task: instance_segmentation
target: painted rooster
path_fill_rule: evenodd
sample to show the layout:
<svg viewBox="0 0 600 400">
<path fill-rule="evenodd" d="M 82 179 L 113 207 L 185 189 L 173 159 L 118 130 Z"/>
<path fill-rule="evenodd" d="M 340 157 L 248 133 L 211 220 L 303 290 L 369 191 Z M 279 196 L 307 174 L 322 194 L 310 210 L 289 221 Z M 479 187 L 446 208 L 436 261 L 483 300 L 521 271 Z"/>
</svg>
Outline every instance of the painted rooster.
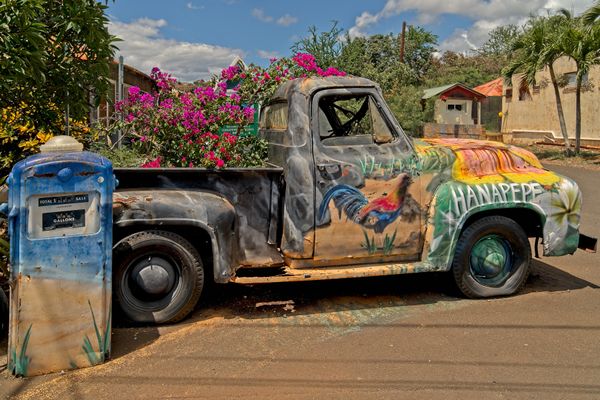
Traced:
<svg viewBox="0 0 600 400">
<path fill-rule="evenodd" d="M 373 229 L 375 233 L 382 233 L 387 226 L 398 218 L 401 214 L 405 215 L 410 220 L 414 219 L 415 214 L 419 211 L 419 206 L 407 191 L 411 181 L 410 176 L 404 173 L 399 176 L 393 190 L 384 196 L 373 200 L 369 202 L 362 192 L 354 187 L 343 184 L 337 185 L 328 190 L 325 195 L 319 209 L 319 218 L 322 222 L 329 205 L 329 202 L 333 199 L 335 205 L 338 210 L 340 219 L 343 211 L 350 220 L 368 229 Z"/>
</svg>

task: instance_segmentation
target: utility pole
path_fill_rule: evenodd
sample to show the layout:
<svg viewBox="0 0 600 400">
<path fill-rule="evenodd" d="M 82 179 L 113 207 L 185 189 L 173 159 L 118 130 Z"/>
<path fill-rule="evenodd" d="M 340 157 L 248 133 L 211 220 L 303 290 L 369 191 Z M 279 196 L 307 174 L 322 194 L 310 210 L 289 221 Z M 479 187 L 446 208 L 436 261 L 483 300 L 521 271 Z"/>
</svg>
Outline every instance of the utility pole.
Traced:
<svg viewBox="0 0 600 400">
<path fill-rule="evenodd" d="M 400 62 L 404 64 L 405 45 L 406 25 L 406 21 L 403 21 L 402 25 L 402 29 L 400 39 Z"/>
<path fill-rule="evenodd" d="M 120 55 L 119 58 L 117 79 L 116 90 L 116 102 L 122 102 L 124 99 L 124 59 L 122 55 Z M 117 133 L 117 147 L 122 147 L 123 132 L 119 129 Z M 123 120 L 123 113 L 119 111 L 118 116 L 119 121 L 122 122 Z"/>
</svg>

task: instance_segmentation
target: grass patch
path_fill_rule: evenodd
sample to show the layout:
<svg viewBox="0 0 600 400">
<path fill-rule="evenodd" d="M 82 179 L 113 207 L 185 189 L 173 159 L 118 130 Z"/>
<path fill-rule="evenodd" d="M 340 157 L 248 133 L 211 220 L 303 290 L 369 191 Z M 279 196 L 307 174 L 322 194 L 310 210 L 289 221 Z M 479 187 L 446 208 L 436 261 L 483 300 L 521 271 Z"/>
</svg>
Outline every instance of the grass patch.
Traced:
<svg viewBox="0 0 600 400">
<path fill-rule="evenodd" d="M 531 145 L 526 148 L 535 154 L 540 161 L 569 166 L 584 166 L 591 167 L 594 169 L 600 169 L 600 151 L 582 149 L 578 155 L 567 155 L 564 147 L 559 146 Z"/>
</svg>

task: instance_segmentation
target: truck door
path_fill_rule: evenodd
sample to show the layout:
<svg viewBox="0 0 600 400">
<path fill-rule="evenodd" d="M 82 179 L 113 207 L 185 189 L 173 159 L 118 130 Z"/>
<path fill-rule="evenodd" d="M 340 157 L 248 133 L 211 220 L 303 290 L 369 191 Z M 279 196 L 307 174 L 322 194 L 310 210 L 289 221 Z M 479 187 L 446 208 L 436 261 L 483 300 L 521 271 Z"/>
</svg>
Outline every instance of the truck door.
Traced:
<svg viewBox="0 0 600 400">
<path fill-rule="evenodd" d="M 313 265 L 347 265 L 364 263 L 395 262 L 417 260 L 422 247 L 421 192 L 419 177 L 415 175 L 414 150 L 385 104 L 379 92 L 373 88 L 355 89 L 332 89 L 319 91 L 313 97 L 311 105 L 311 125 L 315 163 L 315 185 L 316 189 L 315 214 L 315 237 Z"/>
</svg>

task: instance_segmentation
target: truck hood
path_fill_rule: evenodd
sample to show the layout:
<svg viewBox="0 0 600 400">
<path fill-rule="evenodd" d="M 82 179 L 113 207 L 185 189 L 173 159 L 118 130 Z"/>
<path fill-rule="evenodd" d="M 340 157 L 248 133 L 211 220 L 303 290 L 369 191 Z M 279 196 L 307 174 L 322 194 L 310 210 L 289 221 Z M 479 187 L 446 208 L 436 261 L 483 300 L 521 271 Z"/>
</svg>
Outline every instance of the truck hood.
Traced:
<svg viewBox="0 0 600 400">
<path fill-rule="evenodd" d="M 422 139 L 414 141 L 421 169 L 425 173 L 440 173 L 447 172 L 451 174 L 452 180 L 468 184 L 499 183 L 508 181 L 518 183 L 537 182 L 545 186 L 551 185 L 559 181 L 561 177 L 554 173 L 545 169 L 535 155 L 529 151 L 518 147 L 498 142 L 463 139 L 444 138 L 442 139 Z"/>
</svg>

